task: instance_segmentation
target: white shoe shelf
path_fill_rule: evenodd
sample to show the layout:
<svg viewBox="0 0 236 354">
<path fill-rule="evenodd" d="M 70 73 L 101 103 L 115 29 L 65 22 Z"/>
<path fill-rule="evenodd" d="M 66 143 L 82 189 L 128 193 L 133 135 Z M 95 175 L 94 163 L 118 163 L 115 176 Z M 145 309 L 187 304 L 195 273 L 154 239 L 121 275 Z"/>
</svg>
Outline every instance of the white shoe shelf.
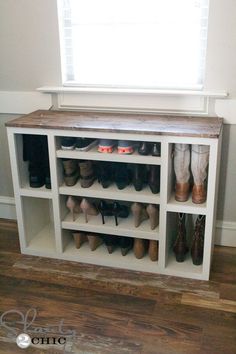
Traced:
<svg viewBox="0 0 236 354">
<path fill-rule="evenodd" d="M 25 254 L 93 264 L 140 271 L 205 280 L 209 279 L 211 261 L 214 242 L 219 166 L 223 120 L 219 118 L 210 118 L 165 116 L 84 112 L 50 111 L 40 110 L 6 123 L 8 137 L 21 250 Z M 114 183 L 105 190 L 96 180 L 90 188 L 82 188 L 79 181 L 71 187 L 65 185 L 63 176 L 62 159 L 68 159 L 116 162 L 135 164 L 160 165 L 161 174 L 160 183 L 160 193 L 154 195 L 148 186 L 137 192 L 132 184 L 120 191 Z M 175 178 L 173 167 L 173 148 L 175 143 L 196 144 L 208 145 L 210 149 L 208 172 L 207 199 L 204 204 L 194 204 L 190 195 L 187 202 L 176 202 L 174 191 Z M 149 220 L 145 220 L 139 227 L 135 229 L 132 214 L 126 219 L 119 218 L 119 225 L 115 226 L 114 218 L 106 217 L 103 225 L 101 215 L 91 216 L 86 224 L 83 214 L 77 214 L 74 222 L 66 206 L 66 200 L 69 195 L 88 198 L 94 201 L 104 200 L 117 201 L 130 205 L 134 202 L 157 204 L 160 211 L 159 226 L 151 230 Z M 122 256 L 118 248 L 110 255 L 103 243 L 94 251 L 90 251 L 88 243 L 83 244 L 80 249 L 76 249 L 72 234 L 74 230 L 92 233 L 155 240 L 159 242 L 158 261 L 152 262 L 147 255 L 141 259 L 136 259 L 132 249 L 126 256 Z M 115 150 L 111 153 L 99 153 L 96 146 L 89 151 L 61 150 L 61 137 L 87 137 L 99 139 L 129 140 L 138 144 L 143 141 L 161 144 L 161 157 L 139 155 L 137 151 L 129 155 L 120 154 Z M 52 189 L 29 187 L 28 163 L 23 161 L 22 134 L 47 135 Z M 198 215 L 206 215 L 206 221 L 204 239 L 204 252 L 202 265 L 198 266 L 192 264 L 190 252 L 186 255 L 186 260 L 181 263 L 176 262 L 173 250 L 173 246 L 177 232 L 177 213 L 186 213 L 188 219 L 187 234 L 188 244 L 190 249 L 194 226 L 194 221 Z"/>
</svg>

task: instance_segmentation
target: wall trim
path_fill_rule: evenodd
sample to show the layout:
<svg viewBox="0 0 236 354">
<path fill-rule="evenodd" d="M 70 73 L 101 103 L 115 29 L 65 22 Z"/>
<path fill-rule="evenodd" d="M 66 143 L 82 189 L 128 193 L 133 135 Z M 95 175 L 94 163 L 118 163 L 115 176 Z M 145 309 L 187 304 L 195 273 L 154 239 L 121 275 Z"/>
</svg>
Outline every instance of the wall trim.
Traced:
<svg viewBox="0 0 236 354">
<path fill-rule="evenodd" d="M 215 244 L 223 246 L 236 247 L 236 222 L 224 221 L 217 220 L 216 225 L 216 231 L 215 240 Z"/>
<path fill-rule="evenodd" d="M 217 220 L 216 223 L 216 227 L 215 244 L 223 246 L 236 247 L 236 222 L 222 221 Z M 7 219 L 16 220 L 16 216 L 15 199 L 12 197 L 0 196 L 0 219 Z"/>
<path fill-rule="evenodd" d="M 5 219 L 9 219 L 16 220 L 16 214 L 15 199 L 12 197 L 0 196 L 0 218 Z"/>
<path fill-rule="evenodd" d="M 27 114 L 38 109 L 49 109 L 52 105 L 52 99 L 51 95 L 47 95 L 36 91 L 0 91 L 0 113 L 11 114 Z"/>
</svg>

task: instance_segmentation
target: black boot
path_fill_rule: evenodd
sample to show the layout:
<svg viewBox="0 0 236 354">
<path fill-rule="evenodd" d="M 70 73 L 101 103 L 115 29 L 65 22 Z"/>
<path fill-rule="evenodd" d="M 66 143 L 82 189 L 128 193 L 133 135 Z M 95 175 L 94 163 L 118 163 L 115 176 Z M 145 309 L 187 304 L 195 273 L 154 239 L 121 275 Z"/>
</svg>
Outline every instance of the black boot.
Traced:
<svg viewBox="0 0 236 354">
<path fill-rule="evenodd" d="M 183 213 L 179 213 L 178 216 L 178 225 L 177 236 L 173 249 L 174 252 L 176 257 L 176 261 L 178 262 L 182 262 L 185 260 L 185 256 L 188 251 L 188 248 L 186 238 L 185 218 L 185 214 Z"/>
</svg>

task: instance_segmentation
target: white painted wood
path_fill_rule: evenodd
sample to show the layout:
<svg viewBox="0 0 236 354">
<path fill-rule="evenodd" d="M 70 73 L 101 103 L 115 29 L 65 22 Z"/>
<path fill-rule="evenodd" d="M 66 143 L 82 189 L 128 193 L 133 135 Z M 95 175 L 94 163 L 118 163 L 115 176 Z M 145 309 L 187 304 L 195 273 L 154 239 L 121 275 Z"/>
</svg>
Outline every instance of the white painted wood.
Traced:
<svg viewBox="0 0 236 354">
<path fill-rule="evenodd" d="M 115 225 L 115 221 L 114 217 L 110 216 L 105 217 L 105 225 L 102 224 L 102 219 L 100 214 L 96 216 L 88 216 L 88 223 L 85 222 L 84 214 L 77 215 L 75 221 L 72 220 L 72 216 L 69 212 L 63 220 L 61 224 L 64 229 L 76 230 L 92 232 L 105 234 L 118 235 L 122 236 L 135 237 L 147 239 L 157 240 L 159 236 L 159 227 L 151 231 L 149 220 L 144 220 L 138 228 L 134 228 L 134 220 L 131 214 L 126 218 L 118 218 L 118 226 Z"/>
<path fill-rule="evenodd" d="M 52 193 L 50 189 L 46 189 L 45 185 L 39 188 L 34 188 L 30 187 L 28 181 L 27 181 L 22 188 L 19 189 L 19 193 L 21 196 L 25 196 L 41 198 L 52 199 Z"/>
<path fill-rule="evenodd" d="M 85 197 L 90 197 L 102 199 L 106 199 L 126 201 L 139 202 L 145 203 L 160 204 L 160 198 L 159 194 L 153 194 L 150 189 L 149 186 L 145 186 L 141 191 L 137 192 L 132 184 L 128 186 L 122 190 L 119 190 L 114 182 L 112 185 L 105 189 L 96 180 L 90 188 L 82 188 L 80 185 L 80 180 L 73 187 L 69 187 L 64 184 L 59 188 L 59 193 L 65 195 L 69 195 Z"/>
<path fill-rule="evenodd" d="M 205 229 L 204 240 L 203 268 L 203 273 L 207 279 L 209 278 L 211 259 L 213 250 L 214 232 L 215 216 L 216 208 L 215 203 L 217 180 L 216 181 L 217 176 L 218 162 L 218 141 L 217 139 L 212 142 L 210 146 L 210 152 L 208 174 L 208 178 L 209 184 L 208 182 L 207 197 L 207 208 Z"/>
<path fill-rule="evenodd" d="M 53 214 L 54 218 L 55 232 L 54 236 L 56 244 L 56 249 L 58 253 L 62 252 L 62 237 L 60 224 L 61 222 L 60 215 L 59 196 L 58 175 L 58 167 L 59 161 L 57 161 L 56 154 L 55 138 L 52 132 L 50 130 L 47 137 L 48 141 L 49 161 L 50 166 L 50 170 L 52 199 Z"/>
<path fill-rule="evenodd" d="M 197 214 L 206 215 L 207 210 L 206 207 L 207 202 L 200 204 L 194 204 L 192 201 L 192 196 L 191 194 L 186 202 L 179 202 L 175 200 L 175 197 L 174 192 L 173 192 L 167 205 L 167 211 L 174 212 L 181 212 L 191 214 Z"/>
<path fill-rule="evenodd" d="M 224 98 L 228 96 L 228 93 L 225 91 L 214 90 L 210 91 L 198 90 L 181 90 L 153 89 L 127 88 L 113 87 L 99 86 L 101 87 L 81 86 L 78 85 L 74 86 L 68 86 L 44 86 L 37 89 L 37 91 L 47 93 L 79 93 L 83 92 L 84 93 L 116 93 L 121 94 L 119 93 L 134 94 L 148 94 L 174 96 L 200 96 L 207 97 Z"/>
<path fill-rule="evenodd" d="M 38 109 L 48 109 L 52 106 L 51 95 L 47 95 L 36 91 L 0 91 L 0 113 L 13 114 L 27 114 Z"/>
<path fill-rule="evenodd" d="M 139 155 L 137 151 L 136 151 L 132 154 L 128 155 L 124 154 L 118 154 L 117 150 L 116 149 L 111 153 L 101 153 L 97 151 L 97 147 L 95 147 L 88 151 L 88 152 L 72 150 L 57 150 L 57 157 L 63 158 L 80 159 L 85 159 L 97 161 L 109 161 L 113 162 L 134 163 L 154 165 L 160 165 L 161 161 L 160 157 L 150 156 L 145 156 Z"/>
<path fill-rule="evenodd" d="M 218 169 L 217 159 L 219 155 L 218 146 L 218 139 L 163 136 L 150 136 L 143 134 L 102 133 L 65 131 L 36 129 L 8 128 L 9 143 L 16 205 L 21 247 L 23 253 L 62 259 L 72 260 L 90 263 L 178 276 L 182 276 L 195 279 L 208 279 L 209 275 L 215 216 L 215 209 Z M 81 188 L 79 182 L 73 188 L 63 185 L 63 175 L 61 158 L 67 158 L 151 164 L 161 165 L 161 184 L 160 195 L 153 195 L 148 187 L 137 193 L 131 185 L 123 190 L 119 190 L 113 185 L 107 189 L 103 189 L 96 181 L 91 188 Z M 190 197 L 186 203 L 179 203 L 174 200 L 173 187 L 174 180 L 172 158 L 172 144 L 179 142 L 189 144 L 205 144 L 210 146 L 210 158 L 208 180 L 208 192 L 207 203 L 199 205 L 193 204 Z M 105 217 L 106 222 L 103 226 L 101 215 L 89 217 L 89 222 L 85 223 L 83 214 L 78 215 L 74 223 L 66 207 L 66 202 L 68 195 L 76 195 L 81 197 L 113 199 L 129 202 L 137 201 L 147 203 L 160 204 L 160 226 L 155 230 L 151 230 L 149 220 L 144 221 L 139 227 L 135 229 L 132 215 L 125 219 L 119 218 L 119 224 L 116 228 L 114 217 Z M 121 257 L 119 249 L 110 256 L 103 245 L 97 251 L 91 252 L 86 244 L 78 251 L 72 239 L 71 230 L 78 230 L 105 234 L 137 237 L 152 240 L 159 240 L 159 262 L 151 262 L 148 257 L 138 260 L 134 257 L 132 252 L 125 257 Z M 65 151 L 60 149 L 60 136 L 83 136 L 99 138 L 124 139 L 139 141 L 160 141 L 162 154 L 160 158 L 135 154 L 130 155 L 108 154 L 100 154 L 95 149 L 89 152 Z M 206 215 L 206 224 L 203 265 L 198 267 L 193 265 L 189 255 L 186 261 L 180 264 L 176 262 L 172 250 L 176 229 L 176 218 L 178 211 L 196 215 L 201 214 Z M 38 189 L 30 188 L 28 184 L 27 165 L 23 165 L 21 156 L 22 148 L 20 133 L 39 134 L 46 134 L 48 138 L 52 187 L 52 190 L 47 190 L 43 187 Z"/>
</svg>

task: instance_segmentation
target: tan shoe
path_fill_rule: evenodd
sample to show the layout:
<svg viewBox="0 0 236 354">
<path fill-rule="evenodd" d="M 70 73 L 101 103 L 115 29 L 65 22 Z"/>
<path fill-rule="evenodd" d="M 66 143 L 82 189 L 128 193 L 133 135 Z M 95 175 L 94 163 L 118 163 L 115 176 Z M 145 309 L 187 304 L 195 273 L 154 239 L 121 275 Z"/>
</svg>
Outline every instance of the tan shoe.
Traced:
<svg viewBox="0 0 236 354">
<path fill-rule="evenodd" d="M 154 230 L 159 224 L 159 206 L 154 204 L 149 204 L 146 209 L 147 213 L 149 217 L 150 221 L 151 230 Z"/>
<path fill-rule="evenodd" d="M 79 249 L 83 243 L 87 241 L 87 237 L 85 232 L 80 232 L 81 231 L 77 232 L 74 232 L 72 233 L 74 238 L 75 244 L 77 249 Z"/>
<path fill-rule="evenodd" d="M 149 247 L 148 251 L 149 257 L 151 261 L 157 261 L 158 259 L 158 253 L 159 245 L 158 241 L 154 240 L 150 240 L 149 243 Z"/>
<path fill-rule="evenodd" d="M 146 240 L 137 238 L 135 238 L 134 243 L 134 245 L 133 250 L 136 258 L 139 259 L 143 258 L 145 254 L 146 249 L 145 244 L 146 244 Z"/>
<path fill-rule="evenodd" d="M 134 218 L 134 225 L 135 227 L 139 227 L 142 222 L 143 221 L 147 219 L 148 219 L 148 215 L 146 210 L 143 204 L 135 202 L 131 206 L 131 210 L 133 214 Z"/>
<path fill-rule="evenodd" d="M 206 200 L 206 190 L 204 186 L 204 184 L 200 185 L 196 185 L 194 184 L 192 192 L 192 202 L 196 204 L 201 204 L 205 202 Z"/>
<path fill-rule="evenodd" d="M 78 214 L 82 212 L 81 208 L 80 207 L 80 199 L 78 197 L 70 196 L 68 198 L 67 197 L 66 206 L 70 211 L 71 212 L 73 221 L 75 221 L 75 214 Z"/>
<path fill-rule="evenodd" d="M 102 238 L 99 236 L 91 234 L 88 234 L 87 236 L 89 244 L 91 251 L 95 251 L 103 242 Z"/>
<path fill-rule="evenodd" d="M 175 190 L 175 200 L 180 202 L 184 202 L 188 200 L 189 194 L 189 190 L 190 186 L 189 183 L 176 183 Z"/>
<path fill-rule="evenodd" d="M 98 211 L 96 207 L 85 198 L 83 198 L 81 203 L 80 206 L 80 207 L 83 212 L 85 216 L 85 222 L 88 223 L 88 215 L 94 216 L 98 215 L 99 212 Z"/>
</svg>

